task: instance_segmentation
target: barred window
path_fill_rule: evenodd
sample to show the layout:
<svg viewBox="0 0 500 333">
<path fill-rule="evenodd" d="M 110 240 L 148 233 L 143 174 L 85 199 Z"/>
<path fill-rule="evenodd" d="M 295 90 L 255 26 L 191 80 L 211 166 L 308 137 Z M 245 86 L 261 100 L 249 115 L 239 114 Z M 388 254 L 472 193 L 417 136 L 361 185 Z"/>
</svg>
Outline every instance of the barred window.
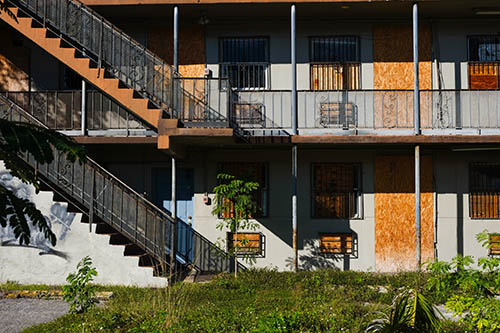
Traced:
<svg viewBox="0 0 500 333">
<path fill-rule="evenodd" d="M 320 218 L 341 218 L 345 219 L 352 218 L 356 218 L 361 216 L 361 188 L 361 174 L 360 172 L 361 168 L 359 164 L 333 163 L 320 163 L 312 165 L 312 216 Z"/>
<path fill-rule="evenodd" d="M 500 36 L 494 35 L 485 35 L 481 36 L 470 36 L 468 39 L 468 53 L 469 89 L 500 89 L 500 73 L 499 69 L 500 63 Z"/>
<path fill-rule="evenodd" d="M 268 193 L 269 189 L 268 184 L 268 164 L 263 162 L 225 162 L 219 163 L 218 167 L 219 173 L 226 173 L 234 176 L 237 178 L 243 177 L 259 183 L 259 187 L 253 194 L 258 208 L 255 217 L 268 217 Z M 223 217 L 230 217 L 234 215 L 234 210 L 232 209 L 223 213 Z"/>
<path fill-rule="evenodd" d="M 320 236 L 320 252 L 323 254 L 353 254 L 353 248 L 354 250 L 353 241 L 353 235 L 350 233 L 321 233 Z"/>
<path fill-rule="evenodd" d="M 495 233 L 493 234 L 489 234 L 489 244 L 490 246 L 489 251 L 489 255 L 492 256 L 500 256 L 500 234 Z"/>
<path fill-rule="evenodd" d="M 500 218 L 500 164 L 473 163 L 470 167 L 469 174 L 469 205 L 470 217 L 476 219 L 496 219 Z"/>
<path fill-rule="evenodd" d="M 256 232 L 240 232 L 236 233 L 228 232 L 227 235 L 227 247 L 229 251 L 233 250 L 237 246 L 236 254 L 241 255 L 264 256 L 265 251 L 264 248 L 264 238 L 263 234 Z"/>
<path fill-rule="evenodd" d="M 332 36 L 330 37 L 314 37 L 310 38 L 310 82 L 311 90 L 355 90 L 360 89 L 360 70 L 359 47 L 359 38 L 355 36 Z"/>
<path fill-rule="evenodd" d="M 269 38 L 259 37 L 253 38 L 224 38 L 220 39 L 219 53 L 220 73 L 220 77 L 228 77 L 233 88 L 242 89 L 264 89 L 268 87 L 269 48 Z"/>
</svg>

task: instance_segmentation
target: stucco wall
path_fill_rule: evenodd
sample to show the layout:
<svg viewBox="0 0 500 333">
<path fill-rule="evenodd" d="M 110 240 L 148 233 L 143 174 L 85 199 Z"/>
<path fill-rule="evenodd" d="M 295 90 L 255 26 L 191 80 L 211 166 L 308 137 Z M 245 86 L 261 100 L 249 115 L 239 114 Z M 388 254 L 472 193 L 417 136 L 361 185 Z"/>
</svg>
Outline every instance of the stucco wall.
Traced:
<svg viewBox="0 0 500 333">
<path fill-rule="evenodd" d="M 34 188 L 23 183 L 9 174 L 0 161 L 0 182 L 6 185 L 21 197 L 29 199 L 34 202 L 46 217 L 57 237 L 56 246 L 52 246 L 36 228 L 32 228 L 30 246 L 20 246 L 13 236 L 11 228 L 0 228 L 0 282 L 15 281 L 21 283 L 66 284 L 65 280 L 68 274 L 75 271 L 77 263 L 88 254 L 91 258 L 98 272 L 96 282 L 102 284 L 146 286 L 165 286 L 167 280 L 162 278 L 154 277 L 152 268 L 138 267 L 138 257 L 123 257 L 124 247 L 109 245 L 109 236 L 89 232 L 89 225 L 81 222 L 81 214 L 67 213 L 67 204 L 52 201 L 52 192 L 42 192 L 35 194 Z"/>
</svg>

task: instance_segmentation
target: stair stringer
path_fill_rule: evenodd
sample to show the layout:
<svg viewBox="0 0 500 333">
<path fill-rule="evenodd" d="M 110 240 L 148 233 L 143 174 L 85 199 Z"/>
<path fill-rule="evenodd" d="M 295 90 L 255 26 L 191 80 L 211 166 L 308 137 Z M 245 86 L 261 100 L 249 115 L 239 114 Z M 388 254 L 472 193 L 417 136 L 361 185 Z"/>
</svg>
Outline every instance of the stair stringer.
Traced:
<svg viewBox="0 0 500 333">
<path fill-rule="evenodd" d="M 148 99 L 134 96 L 134 89 L 126 87 L 120 87 L 120 80 L 116 78 L 111 78 L 105 77 L 105 70 L 102 68 L 91 68 L 89 58 L 76 58 L 76 48 L 62 46 L 63 39 L 58 37 L 49 37 L 48 29 L 41 27 L 33 27 L 33 19 L 30 17 L 19 17 L 19 7 L 8 7 L 18 20 L 6 14 L 0 15 L 1 19 L 47 52 L 70 68 L 96 87 L 110 96 L 123 106 L 145 121 L 155 129 L 158 127 L 158 121 L 162 118 L 163 111 L 155 108 L 148 108 L 150 103 Z"/>
</svg>

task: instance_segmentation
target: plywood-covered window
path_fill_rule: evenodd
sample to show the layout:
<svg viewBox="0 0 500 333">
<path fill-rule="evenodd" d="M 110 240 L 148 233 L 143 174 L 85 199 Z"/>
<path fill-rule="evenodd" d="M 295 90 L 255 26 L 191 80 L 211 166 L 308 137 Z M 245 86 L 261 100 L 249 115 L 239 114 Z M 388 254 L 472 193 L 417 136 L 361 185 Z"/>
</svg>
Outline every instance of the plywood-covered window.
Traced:
<svg viewBox="0 0 500 333">
<path fill-rule="evenodd" d="M 490 243 L 489 254 L 491 256 L 500 256 L 500 234 L 490 234 L 489 237 L 489 245 Z"/>
<path fill-rule="evenodd" d="M 468 39 L 468 61 L 469 89 L 500 89 L 500 74 L 499 70 L 500 62 L 500 36 L 496 35 L 485 35 L 481 36 L 470 36 Z"/>
<path fill-rule="evenodd" d="M 268 88 L 269 49 L 269 39 L 265 37 L 255 37 L 251 38 L 220 38 L 219 54 L 220 76 L 228 78 L 233 88 L 242 89 L 263 89 Z"/>
<path fill-rule="evenodd" d="M 359 45 L 359 38 L 355 36 L 332 36 L 328 37 L 310 37 L 310 84 L 311 90 L 355 90 L 360 89 L 360 68 Z"/>
<path fill-rule="evenodd" d="M 264 238 L 261 233 L 253 232 L 247 232 L 237 233 L 227 232 L 228 250 L 231 251 L 236 248 L 236 255 L 245 255 L 264 256 Z"/>
<path fill-rule="evenodd" d="M 470 165 L 469 180 L 469 197 L 470 217 L 477 219 L 496 219 L 500 218 L 500 164 L 474 163 Z"/>
<path fill-rule="evenodd" d="M 361 217 L 361 168 L 359 164 L 343 163 L 316 163 L 312 165 L 312 216 L 320 218 L 340 218 L 344 219 Z"/>
<path fill-rule="evenodd" d="M 223 162 L 218 165 L 219 173 L 226 173 L 234 176 L 237 178 L 249 180 L 259 183 L 259 188 L 254 193 L 254 198 L 257 204 L 257 210 L 255 217 L 268 217 L 268 195 L 269 191 L 268 178 L 268 164 L 264 162 Z M 234 211 L 231 207 L 228 211 L 224 212 L 224 217 L 230 217 L 234 215 Z"/>
<path fill-rule="evenodd" d="M 320 236 L 320 252 L 323 254 L 353 254 L 353 235 L 350 233 L 321 233 Z"/>
</svg>

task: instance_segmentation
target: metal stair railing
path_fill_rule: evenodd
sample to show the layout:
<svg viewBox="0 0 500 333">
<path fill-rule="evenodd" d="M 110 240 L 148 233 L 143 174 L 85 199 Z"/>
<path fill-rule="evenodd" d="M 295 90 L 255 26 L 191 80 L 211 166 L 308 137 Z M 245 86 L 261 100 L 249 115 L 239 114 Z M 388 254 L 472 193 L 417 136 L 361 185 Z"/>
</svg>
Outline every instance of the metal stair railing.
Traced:
<svg viewBox="0 0 500 333">
<path fill-rule="evenodd" d="M 169 261 L 169 239 L 175 230 L 176 224 L 171 216 L 157 207 L 120 180 L 89 158 L 84 162 L 69 162 L 64 155 L 56 152 L 53 163 L 41 165 L 37 163 L 33 156 L 26 154 L 19 156 L 40 175 L 71 199 L 75 205 L 82 208 L 111 226 L 141 248 L 165 267 Z M 184 264 L 191 265 L 204 272 L 227 272 L 231 270 L 231 259 L 228 254 L 218 248 L 199 233 L 190 228 L 188 235 L 178 239 L 177 248 L 185 247 L 186 236 L 192 244 L 184 253 L 178 253 L 176 259 Z M 18 105 L 0 94 L 0 119 L 34 124 L 44 128 L 49 128 L 32 116 Z M 177 230 L 183 227 L 178 221 Z"/>
<path fill-rule="evenodd" d="M 174 84 L 176 78 L 181 76 L 172 67 L 96 12 L 78 0 L 10 0 L 9 2 L 16 6 L 39 23 L 79 51 L 81 55 L 89 58 L 97 64 L 98 68 L 104 68 L 110 73 L 159 108 L 170 112 L 170 117 L 175 117 L 176 104 L 172 97 L 178 84 Z"/>
</svg>

